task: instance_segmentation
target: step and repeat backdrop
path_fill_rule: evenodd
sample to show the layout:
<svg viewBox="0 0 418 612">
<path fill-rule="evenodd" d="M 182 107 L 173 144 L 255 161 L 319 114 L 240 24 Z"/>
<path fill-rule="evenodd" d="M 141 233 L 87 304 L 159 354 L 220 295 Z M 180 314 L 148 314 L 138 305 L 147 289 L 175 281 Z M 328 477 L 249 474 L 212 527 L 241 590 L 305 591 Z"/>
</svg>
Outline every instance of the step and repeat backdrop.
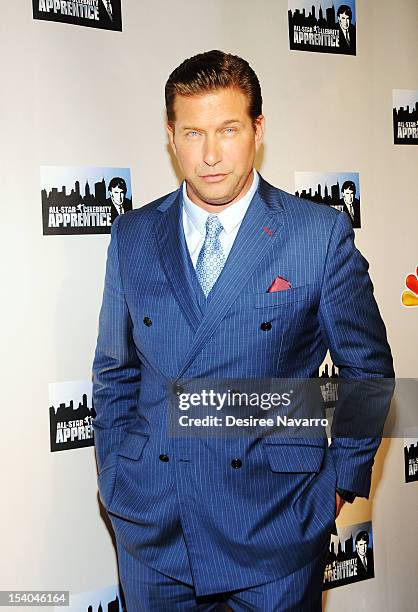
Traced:
<svg viewBox="0 0 418 612">
<path fill-rule="evenodd" d="M 398 380 L 418 378 L 418 204 L 415 184 L 418 158 L 418 105 L 417 42 L 418 6 L 416 0 L 268 0 L 156 1 L 128 0 L 2 0 L 1 95 L 2 276 L 3 369 L 2 438 L 2 540 L 0 590 L 68 591 L 70 611 L 124 610 L 111 524 L 98 498 L 94 445 L 91 370 L 96 340 L 110 230 L 116 217 L 175 189 L 182 178 L 169 150 L 164 127 L 164 86 L 170 72 L 186 57 L 216 48 L 247 58 L 261 80 L 267 129 L 264 144 L 257 158 L 257 169 L 271 183 L 302 198 L 349 213 L 359 248 L 369 262 L 375 293 L 387 330 Z M 418 507 L 418 418 L 384 439 L 376 457 L 370 500 L 357 499 L 353 505 L 345 504 L 337 522 L 338 532 L 332 539 L 324 574 L 323 597 L 325 610 L 410 611 L 418 607 L 418 544 L 416 511 Z M 319 371 L 324 396 L 332 405 L 338 388 L 338 369 L 328 356 Z M 37 610 L 35 594 L 20 602 Z M 394 398 L 393 412 L 402 411 L 402 402 Z M 53 608 L 63 602 L 56 593 Z"/>
</svg>

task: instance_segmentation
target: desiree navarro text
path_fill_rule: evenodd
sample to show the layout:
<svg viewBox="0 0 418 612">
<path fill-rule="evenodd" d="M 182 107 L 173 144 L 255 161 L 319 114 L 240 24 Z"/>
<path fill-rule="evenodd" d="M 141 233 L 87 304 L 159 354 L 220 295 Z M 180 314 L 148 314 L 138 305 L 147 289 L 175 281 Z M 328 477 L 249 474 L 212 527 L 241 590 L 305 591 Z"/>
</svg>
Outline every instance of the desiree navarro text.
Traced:
<svg viewBox="0 0 418 612">
<path fill-rule="evenodd" d="M 232 415 L 218 416 L 209 415 L 202 418 L 189 417 L 188 415 L 182 415 L 179 419 L 179 425 L 182 427 L 288 427 L 292 428 L 297 427 L 327 427 L 329 424 L 327 418 L 289 418 L 285 416 L 279 416 L 277 415 L 275 419 L 271 418 L 260 418 L 251 416 L 247 418 L 237 418 Z"/>
</svg>

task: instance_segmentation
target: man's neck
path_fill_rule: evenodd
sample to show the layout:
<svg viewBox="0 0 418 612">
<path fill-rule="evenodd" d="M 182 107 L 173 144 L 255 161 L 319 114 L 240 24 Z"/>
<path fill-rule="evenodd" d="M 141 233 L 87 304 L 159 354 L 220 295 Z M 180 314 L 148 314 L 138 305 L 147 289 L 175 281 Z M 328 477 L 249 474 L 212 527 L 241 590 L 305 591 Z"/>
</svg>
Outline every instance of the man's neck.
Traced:
<svg viewBox="0 0 418 612">
<path fill-rule="evenodd" d="M 203 209 L 207 212 L 212 213 L 219 213 L 231 206 L 246 196 L 246 195 L 251 188 L 255 179 L 255 169 L 253 169 L 248 176 L 245 184 L 239 195 L 232 199 L 231 201 L 224 204 L 211 204 L 202 200 L 191 190 L 190 185 L 186 182 L 186 193 L 191 202 L 192 202 Z"/>
</svg>

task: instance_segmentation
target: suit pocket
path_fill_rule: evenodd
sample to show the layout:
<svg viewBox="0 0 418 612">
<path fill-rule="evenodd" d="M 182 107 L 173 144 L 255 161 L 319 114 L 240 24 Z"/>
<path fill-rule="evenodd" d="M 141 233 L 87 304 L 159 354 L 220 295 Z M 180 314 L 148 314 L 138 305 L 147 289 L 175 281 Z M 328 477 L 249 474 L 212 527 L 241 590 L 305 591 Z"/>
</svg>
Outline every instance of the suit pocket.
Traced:
<svg viewBox="0 0 418 612">
<path fill-rule="evenodd" d="M 141 432 L 132 430 L 128 430 L 117 452 L 118 455 L 126 458 L 136 460 L 136 461 L 140 459 L 144 449 L 149 439 L 149 434 L 145 432 Z"/>
<path fill-rule="evenodd" d="M 271 469 L 277 479 L 277 486 L 288 491 L 287 502 L 294 520 L 294 527 L 299 533 L 300 541 L 313 541 L 323 538 L 324 534 L 329 534 L 335 522 L 335 495 L 336 475 L 335 468 L 332 462 L 331 454 L 322 441 L 310 439 L 309 444 L 282 443 L 264 443 L 263 446 Z"/>
<path fill-rule="evenodd" d="M 101 499 L 106 508 L 110 509 L 114 496 L 118 478 L 118 474 L 120 462 L 127 460 L 133 463 L 138 461 L 141 457 L 145 447 L 149 439 L 149 434 L 143 432 L 127 431 L 123 440 L 118 450 L 106 458 L 101 471 L 98 477 L 98 486 Z"/>
<path fill-rule="evenodd" d="M 311 451 L 321 451 L 322 457 L 315 452 L 312 454 L 313 470 L 305 475 L 305 481 L 299 488 L 292 500 L 291 507 L 301 534 L 301 539 L 314 540 L 330 533 L 335 526 L 336 496 L 335 498 L 336 473 L 331 454 L 327 447 L 322 449 L 311 447 Z"/>
<path fill-rule="evenodd" d="M 294 534 L 294 542 L 306 542 L 306 527 L 301 528 L 301 523 L 307 520 L 304 513 L 306 500 L 311 497 L 312 490 L 317 488 L 316 484 L 321 476 L 325 453 L 325 446 L 298 443 L 290 443 L 284 444 L 263 442 L 263 453 L 266 458 L 269 471 L 267 479 L 273 500 L 277 503 L 278 512 L 286 513 L 289 532 Z M 313 512 L 321 512 L 320 504 Z M 313 539 L 318 535 L 314 532 Z"/>
<path fill-rule="evenodd" d="M 266 292 L 254 294 L 254 304 L 255 308 L 262 308 L 272 306 L 276 306 L 307 300 L 310 292 L 312 291 L 311 284 L 300 286 L 273 292 Z"/>
<path fill-rule="evenodd" d="M 324 458 L 325 450 L 323 446 L 270 443 L 264 443 L 264 447 L 270 467 L 273 472 L 296 473 L 318 473 L 321 469 L 322 463 Z"/>
</svg>

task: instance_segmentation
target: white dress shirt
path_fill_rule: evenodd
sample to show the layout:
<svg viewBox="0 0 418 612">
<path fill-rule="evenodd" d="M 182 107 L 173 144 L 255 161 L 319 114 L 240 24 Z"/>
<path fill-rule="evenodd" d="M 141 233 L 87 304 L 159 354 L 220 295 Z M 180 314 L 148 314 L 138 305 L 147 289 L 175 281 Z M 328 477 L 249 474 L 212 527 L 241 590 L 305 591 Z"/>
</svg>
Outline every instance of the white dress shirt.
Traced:
<svg viewBox="0 0 418 612">
<path fill-rule="evenodd" d="M 198 256 L 204 242 L 206 231 L 206 220 L 210 213 L 191 201 L 187 194 L 185 181 L 183 181 L 183 199 L 182 216 L 184 233 L 187 245 L 194 268 L 197 262 Z M 217 213 L 224 230 L 218 235 L 225 254 L 225 261 L 228 256 L 240 227 L 242 220 L 257 189 L 259 182 L 259 176 L 255 168 L 253 171 L 253 180 L 250 188 L 244 196 L 219 213 Z"/>
</svg>

